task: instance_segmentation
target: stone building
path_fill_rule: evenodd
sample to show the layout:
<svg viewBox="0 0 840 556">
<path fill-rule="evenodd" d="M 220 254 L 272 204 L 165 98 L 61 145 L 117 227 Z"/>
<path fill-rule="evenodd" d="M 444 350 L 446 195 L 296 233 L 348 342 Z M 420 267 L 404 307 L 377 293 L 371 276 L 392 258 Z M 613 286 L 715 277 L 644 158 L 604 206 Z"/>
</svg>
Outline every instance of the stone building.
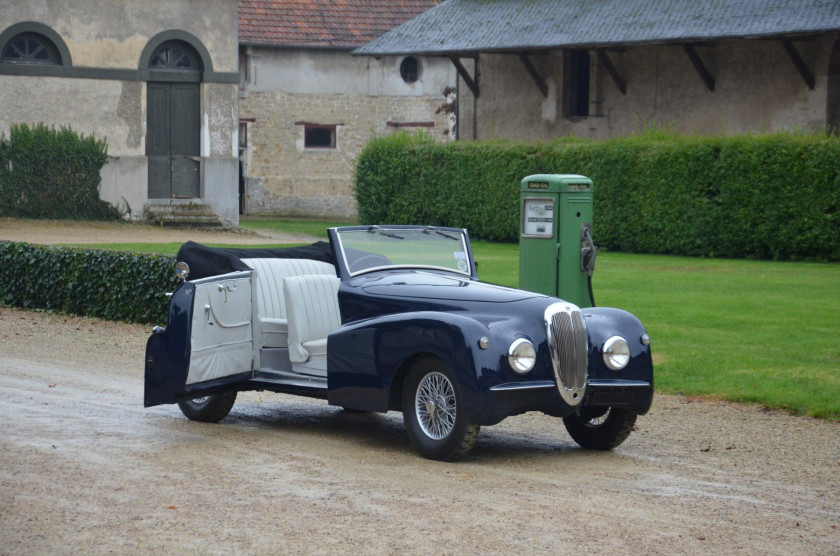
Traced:
<svg viewBox="0 0 840 556">
<path fill-rule="evenodd" d="M 458 127 L 460 139 L 542 139 L 571 135 L 600 139 L 631 134 L 652 126 L 699 134 L 762 132 L 789 129 L 812 131 L 840 128 L 840 13 L 837 0 L 560 0 L 448 0 L 353 52 L 365 56 L 440 56 L 458 69 Z"/>
<path fill-rule="evenodd" d="M 423 130 L 444 141 L 454 136 L 447 112 L 440 107 L 451 101 L 457 76 L 447 59 L 416 56 L 350 57 L 350 51 L 437 4 L 432 0 L 239 0 L 240 84 L 239 102 L 242 210 L 246 214 L 271 214 L 318 217 L 354 217 L 356 213 L 352 186 L 355 160 L 366 143 L 375 135 L 389 134 L 397 130 Z"/>
<path fill-rule="evenodd" d="M 71 0 L 56 2 L 49 0 L 0 0 L 0 132 L 8 133 L 11 124 L 41 122 L 55 127 L 68 126 L 78 132 L 107 140 L 109 161 L 102 171 L 101 197 L 140 218 L 147 206 L 205 202 L 227 224 L 238 224 L 237 62 L 237 0 Z"/>
</svg>

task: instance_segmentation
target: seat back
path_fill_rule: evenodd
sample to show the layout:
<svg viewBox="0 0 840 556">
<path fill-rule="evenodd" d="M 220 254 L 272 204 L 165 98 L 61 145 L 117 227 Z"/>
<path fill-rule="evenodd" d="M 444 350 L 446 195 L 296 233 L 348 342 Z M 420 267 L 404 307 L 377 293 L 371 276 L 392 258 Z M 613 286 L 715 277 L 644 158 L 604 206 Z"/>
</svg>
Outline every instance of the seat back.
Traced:
<svg viewBox="0 0 840 556">
<path fill-rule="evenodd" d="M 283 291 L 283 280 L 289 276 L 310 275 L 326 275 L 336 277 L 336 272 L 334 266 L 328 263 L 307 259 L 253 258 L 240 259 L 251 268 L 257 270 L 257 294 L 258 314 L 260 318 L 277 319 L 287 319 L 287 311 Z"/>
<path fill-rule="evenodd" d="M 323 275 L 305 275 L 284 278 L 284 300 L 287 308 L 288 328 L 289 358 L 292 363 L 306 363 L 310 358 L 310 353 L 306 348 L 306 344 L 326 339 L 330 333 L 340 327 L 341 321 L 338 300 L 339 278 Z"/>
</svg>

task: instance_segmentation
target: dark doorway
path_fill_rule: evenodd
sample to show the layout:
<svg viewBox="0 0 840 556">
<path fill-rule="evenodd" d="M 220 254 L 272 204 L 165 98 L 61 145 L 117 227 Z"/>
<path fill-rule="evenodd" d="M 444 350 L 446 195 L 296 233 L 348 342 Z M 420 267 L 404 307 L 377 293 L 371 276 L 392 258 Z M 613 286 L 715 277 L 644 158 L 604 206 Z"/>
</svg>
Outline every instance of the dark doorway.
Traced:
<svg viewBox="0 0 840 556">
<path fill-rule="evenodd" d="M 831 133 L 836 134 L 840 134 L 840 40 L 837 40 L 834 45 L 829 64 L 827 86 L 827 103 L 826 118 L 827 130 Z"/>
<path fill-rule="evenodd" d="M 565 50 L 564 54 L 563 75 L 563 109 L 565 117 L 589 116 L 589 109 L 590 65 L 590 53 L 585 50 Z"/>
<path fill-rule="evenodd" d="M 147 86 L 147 125 L 148 193 L 150 199 L 181 198 L 200 198 L 200 86 L 198 82 L 201 68 L 198 56 L 190 46 L 178 41 L 170 41 L 155 49 L 150 59 L 150 69 L 155 69 L 155 78 L 160 81 L 149 82 Z"/>
</svg>

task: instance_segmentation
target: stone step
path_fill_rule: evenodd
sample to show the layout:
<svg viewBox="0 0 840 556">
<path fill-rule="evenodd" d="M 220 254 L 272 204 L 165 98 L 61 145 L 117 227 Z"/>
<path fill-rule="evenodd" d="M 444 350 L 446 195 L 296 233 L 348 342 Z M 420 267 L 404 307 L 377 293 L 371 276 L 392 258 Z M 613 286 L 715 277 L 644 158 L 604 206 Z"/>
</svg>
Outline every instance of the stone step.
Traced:
<svg viewBox="0 0 840 556">
<path fill-rule="evenodd" d="M 197 203 L 185 203 L 181 204 L 149 204 L 144 207 L 147 221 L 166 227 L 187 228 L 224 228 L 223 224 L 219 218 L 208 205 Z"/>
</svg>

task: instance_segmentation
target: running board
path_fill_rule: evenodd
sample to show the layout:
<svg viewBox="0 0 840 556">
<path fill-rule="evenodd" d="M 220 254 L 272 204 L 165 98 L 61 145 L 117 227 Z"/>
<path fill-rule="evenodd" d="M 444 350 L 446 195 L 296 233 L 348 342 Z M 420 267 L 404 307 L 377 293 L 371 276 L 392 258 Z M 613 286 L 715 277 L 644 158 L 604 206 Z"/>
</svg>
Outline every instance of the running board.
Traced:
<svg viewBox="0 0 840 556">
<path fill-rule="evenodd" d="M 327 378 L 303 375 L 293 372 L 270 370 L 259 370 L 254 372 L 254 376 L 250 381 L 264 384 L 275 385 L 282 387 L 297 387 L 321 389 L 327 390 Z"/>
</svg>

